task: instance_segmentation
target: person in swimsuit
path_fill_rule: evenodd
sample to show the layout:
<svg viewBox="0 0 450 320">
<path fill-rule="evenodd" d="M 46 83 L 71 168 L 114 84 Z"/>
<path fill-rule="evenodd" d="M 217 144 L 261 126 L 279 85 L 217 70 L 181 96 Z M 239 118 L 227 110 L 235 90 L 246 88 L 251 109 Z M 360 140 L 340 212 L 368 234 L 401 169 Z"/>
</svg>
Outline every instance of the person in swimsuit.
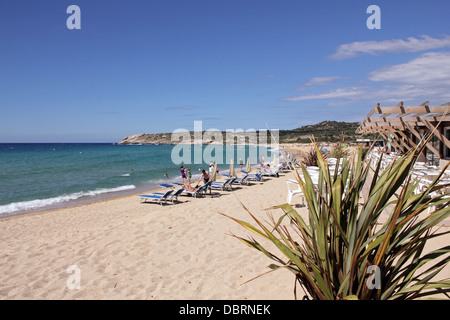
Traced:
<svg viewBox="0 0 450 320">
<path fill-rule="evenodd" d="M 209 172 L 203 169 L 202 172 L 202 174 L 199 180 L 198 181 L 197 185 L 199 184 L 202 179 L 203 179 L 204 184 L 205 184 L 209 181 L 210 177 Z"/>
<path fill-rule="evenodd" d="M 180 166 L 180 171 L 183 183 L 184 185 L 185 179 L 187 179 L 186 174 L 186 173 L 185 169 L 183 165 Z"/>
<path fill-rule="evenodd" d="M 191 186 L 191 177 L 192 179 L 191 169 L 189 168 L 185 168 L 185 172 L 187 179 L 186 177 L 186 182 L 183 182 L 183 183 L 185 187 L 188 191 L 193 191 L 192 187 Z"/>
<path fill-rule="evenodd" d="M 208 173 L 206 170 L 205 170 L 202 175 L 203 179 L 205 184 L 209 181 L 210 177 L 209 171 Z"/>
<path fill-rule="evenodd" d="M 198 188 L 197 187 L 193 188 L 192 187 L 190 184 L 191 183 L 186 182 L 185 184 L 184 182 L 184 186 L 186 190 L 191 191 L 196 191 Z"/>
<path fill-rule="evenodd" d="M 186 175 L 187 173 L 187 179 L 189 183 L 190 184 L 192 176 L 191 172 L 191 168 L 188 168 L 187 171 Z"/>
</svg>

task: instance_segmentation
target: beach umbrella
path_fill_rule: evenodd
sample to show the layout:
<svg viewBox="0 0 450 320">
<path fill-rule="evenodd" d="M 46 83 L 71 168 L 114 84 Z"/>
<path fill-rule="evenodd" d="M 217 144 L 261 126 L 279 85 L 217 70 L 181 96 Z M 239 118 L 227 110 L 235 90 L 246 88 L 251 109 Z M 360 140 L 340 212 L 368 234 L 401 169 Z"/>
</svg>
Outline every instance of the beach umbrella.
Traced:
<svg viewBox="0 0 450 320">
<path fill-rule="evenodd" d="M 246 170 L 249 174 L 251 172 L 251 168 L 250 159 L 248 156 L 246 166 Z"/>
<path fill-rule="evenodd" d="M 234 176 L 235 174 L 234 168 L 233 159 L 230 160 L 230 165 L 229 174 L 230 176 Z"/>
<path fill-rule="evenodd" d="M 278 158 L 278 153 L 274 153 L 272 164 L 273 167 L 277 167 L 279 163 Z"/>
<path fill-rule="evenodd" d="M 213 169 L 210 175 L 210 181 L 216 181 L 217 177 L 217 165 L 218 164 L 214 163 Z"/>
</svg>

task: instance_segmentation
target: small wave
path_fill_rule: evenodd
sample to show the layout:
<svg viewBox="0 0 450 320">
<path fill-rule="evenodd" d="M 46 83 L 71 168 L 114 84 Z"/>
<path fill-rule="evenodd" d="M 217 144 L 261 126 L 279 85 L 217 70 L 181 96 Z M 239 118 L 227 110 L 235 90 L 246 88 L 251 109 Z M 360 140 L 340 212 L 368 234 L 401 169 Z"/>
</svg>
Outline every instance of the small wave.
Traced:
<svg viewBox="0 0 450 320">
<path fill-rule="evenodd" d="M 131 175 L 128 173 L 126 174 L 122 174 L 119 176 L 127 177 Z"/>
<path fill-rule="evenodd" d="M 19 211 L 37 209 L 44 207 L 53 205 L 64 202 L 78 199 L 84 197 L 94 196 L 106 193 L 128 190 L 136 188 L 134 185 L 128 185 L 115 188 L 101 188 L 85 192 L 79 192 L 46 199 L 39 199 L 27 201 L 13 203 L 6 205 L 0 206 L 0 214 L 11 213 Z"/>
</svg>

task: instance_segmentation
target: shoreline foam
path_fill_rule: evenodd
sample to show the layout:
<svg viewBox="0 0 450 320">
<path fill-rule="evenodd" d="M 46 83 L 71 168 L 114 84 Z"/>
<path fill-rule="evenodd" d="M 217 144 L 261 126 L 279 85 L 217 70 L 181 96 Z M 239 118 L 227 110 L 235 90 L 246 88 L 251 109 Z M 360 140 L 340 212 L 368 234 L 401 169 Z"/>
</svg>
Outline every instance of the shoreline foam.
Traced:
<svg viewBox="0 0 450 320">
<path fill-rule="evenodd" d="M 123 197 L 123 196 L 136 195 L 145 192 L 156 192 L 163 189 L 159 184 L 181 182 L 180 176 L 175 178 L 165 179 L 160 179 L 136 186 L 134 185 L 126 185 L 113 188 L 101 188 L 89 191 L 81 191 L 76 193 L 45 199 L 39 199 L 16 202 L 4 205 L 0 205 L 0 220 L 2 219 L 21 215 L 32 214 L 45 211 L 59 209 L 68 208 L 100 201 Z M 200 174 L 194 173 L 191 180 L 193 183 L 200 178 Z M 13 209 L 19 207 L 18 209 L 11 211 L 3 211 L 2 208 L 9 208 Z M 218 173 L 228 173 L 229 169 L 223 169 Z M 235 169 L 240 166 L 235 164 Z M 253 168 L 257 166 L 252 166 Z"/>
</svg>

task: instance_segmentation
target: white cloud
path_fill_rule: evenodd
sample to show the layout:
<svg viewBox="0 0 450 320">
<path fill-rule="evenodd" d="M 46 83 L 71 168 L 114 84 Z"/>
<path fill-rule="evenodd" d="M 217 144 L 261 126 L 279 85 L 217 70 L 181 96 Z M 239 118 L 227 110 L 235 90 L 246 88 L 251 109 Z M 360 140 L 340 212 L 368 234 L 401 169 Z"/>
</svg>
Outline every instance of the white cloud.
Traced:
<svg viewBox="0 0 450 320">
<path fill-rule="evenodd" d="M 344 77 L 334 76 L 330 76 L 326 77 L 314 77 L 309 80 L 306 84 L 307 85 L 326 85 L 333 84 L 333 83 L 335 80 L 344 79 Z"/>
<path fill-rule="evenodd" d="M 346 79 L 346 77 L 336 76 L 328 76 L 324 77 L 314 77 L 310 79 L 306 82 L 304 86 L 296 88 L 296 91 L 303 91 L 309 89 L 313 86 L 323 86 L 334 85 L 339 84 L 335 81 L 342 79 Z"/>
<path fill-rule="evenodd" d="M 381 41 L 368 41 L 354 42 L 340 45 L 337 50 L 338 51 L 329 57 L 335 59 L 343 59 L 355 57 L 361 54 L 369 54 L 374 55 L 386 52 L 417 52 L 441 48 L 450 47 L 450 36 L 445 34 L 441 39 L 433 38 L 425 35 L 420 38 L 409 37 L 407 40 L 398 39 Z"/>
<path fill-rule="evenodd" d="M 369 75 L 369 80 L 377 82 L 384 82 L 406 84 L 422 87 L 450 87 L 450 52 L 429 52 L 421 55 L 415 59 L 403 64 L 386 67 L 373 71 Z"/>
<path fill-rule="evenodd" d="M 288 98 L 283 99 L 289 101 L 304 101 L 308 100 L 327 99 L 345 98 L 349 98 L 361 95 L 365 91 L 360 87 L 348 87 L 344 88 L 340 88 L 330 91 L 323 93 L 306 95 L 302 95 Z"/>
<path fill-rule="evenodd" d="M 396 104 L 401 101 L 412 103 L 421 103 L 427 100 L 446 102 L 450 97 L 450 93 L 448 89 L 450 88 L 450 52 L 430 52 L 425 53 L 410 61 L 405 63 L 386 67 L 372 71 L 367 75 L 370 82 L 359 86 L 344 87 L 320 93 L 298 95 L 294 97 L 285 98 L 284 101 L 301 101 L 326 99 L 331 100 L 327 106 L 340 106 L 345 104 L 354 102 L 369 103 L 379 102 L 383 104 Z M 306 89 L 311 87 L 303 87 Z"/>
</svg>

